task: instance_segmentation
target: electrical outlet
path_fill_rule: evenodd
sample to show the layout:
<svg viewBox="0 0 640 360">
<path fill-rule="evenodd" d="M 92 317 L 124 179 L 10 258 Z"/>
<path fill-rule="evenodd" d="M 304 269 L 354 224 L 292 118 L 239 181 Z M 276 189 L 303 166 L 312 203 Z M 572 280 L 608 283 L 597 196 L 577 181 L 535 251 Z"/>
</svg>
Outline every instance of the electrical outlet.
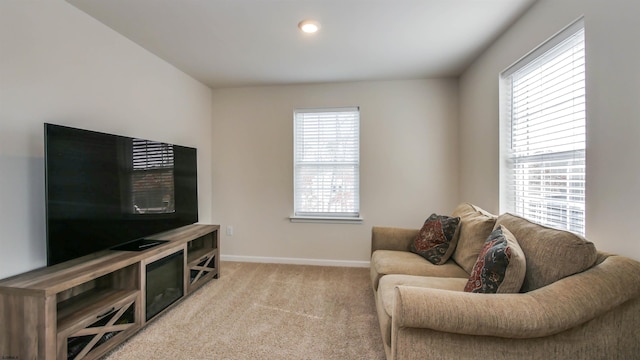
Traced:
<svg viewBox="0 0 640 360">
<path fill-rule="evenodd" d="M 227 225 L 226 230 L 226 235 L 229 236 L 233 236 L 233 227 L 231 225 Z"/>
</svg>

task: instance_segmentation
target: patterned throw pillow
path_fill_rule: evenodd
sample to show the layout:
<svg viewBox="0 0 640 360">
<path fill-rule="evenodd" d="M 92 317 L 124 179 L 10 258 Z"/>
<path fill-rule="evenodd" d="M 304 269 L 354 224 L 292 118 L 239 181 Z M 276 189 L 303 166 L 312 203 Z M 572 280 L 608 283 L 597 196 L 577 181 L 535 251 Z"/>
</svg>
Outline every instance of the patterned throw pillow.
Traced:
<svg viewBox="0 0 640 360">
<path fill-rule="evenodd" d="M 511 232 L 503 226 L 499 226 L 488 237 L 483 246 L 464 289 L 465 292 L 484 293 L 514 293 L 518 292 L 522 286 L 526 270 L 526 261 L 523 253 L 515 238 Z"/>
<path fill-rule="evenodd" d="M 455 249 L 456 244 L 453 239 L 457 239 L 456 234 L 460 220 L 460 217 L 451 217 L 442 215 L 438 215 L 434 213 L 427 219 L 414 240 L 411 244 L 410 251 L 420 255 L 435 265 L 442 265 L 448 260 Z"/>
</svg>

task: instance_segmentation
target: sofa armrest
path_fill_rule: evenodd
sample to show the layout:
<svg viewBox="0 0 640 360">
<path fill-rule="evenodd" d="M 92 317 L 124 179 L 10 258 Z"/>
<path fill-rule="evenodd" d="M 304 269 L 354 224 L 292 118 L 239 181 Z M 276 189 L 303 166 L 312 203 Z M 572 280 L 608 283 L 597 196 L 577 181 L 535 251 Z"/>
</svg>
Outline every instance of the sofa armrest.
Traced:
<svg viewBox="0 0 640 360">
<path fill-rule="evenodd" d="M 405 286 L 397 286 L 395 293 L 395 303 L 392 317 L 393 329 L 404 328 L 424 328 L 451 333 L 492 336 L 508 338 L 532 338 L 552 335 L 584 323 L 634 298 L 640 297 L 640 284 L 637 280 L 640 269 L 640 263 L 622 256 L 610 256 L 600 264 L 584 272 L 564 278 L 544 287 L 527 293 L 509 294 L 478 294 Z"/>
<path fill-rule="evenodd" d="M 377 250 L 388 250 L 409 251 L 410 244 L 417 235 L 419 231 L 418 229 L 410 229 L 391 227 L 372 227 L 371 253 Z"/>
</svg>

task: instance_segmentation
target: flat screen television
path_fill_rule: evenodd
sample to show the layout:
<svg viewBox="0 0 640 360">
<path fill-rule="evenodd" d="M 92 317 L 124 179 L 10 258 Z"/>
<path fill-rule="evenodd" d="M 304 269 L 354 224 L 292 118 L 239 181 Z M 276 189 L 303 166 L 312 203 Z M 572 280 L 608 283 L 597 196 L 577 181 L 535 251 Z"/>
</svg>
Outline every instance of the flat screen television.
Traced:
<svg viewBox="0 0 640 360">
<path fill-rule="evenodd" d="M 49 266 L 106 249 L 133 250 L 142 250 L 159 243 L 145 238 L 150 235 L 198 222 L 197 173 L 197 149 L 160 142 L 97 132 L 52 124 L 45 124 L 45 178 L 47 253 L 47 262 Z"/>
</svg>

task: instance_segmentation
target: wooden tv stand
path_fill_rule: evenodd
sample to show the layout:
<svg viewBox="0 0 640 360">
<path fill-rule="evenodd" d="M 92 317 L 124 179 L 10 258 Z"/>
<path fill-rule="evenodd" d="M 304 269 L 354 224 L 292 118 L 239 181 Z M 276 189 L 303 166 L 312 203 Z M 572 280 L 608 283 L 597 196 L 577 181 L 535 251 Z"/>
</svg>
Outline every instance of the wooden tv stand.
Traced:
<svg viewBox="0 0 640 360">
<path fill-rule="evenodd" d="M 219 276 L 219 225 L 194 224 L 152 236 L 151 239 L 163 240 L 167 242 L 143 251 L 125 251 L 107 250 L 52 266 L 38 269 L 8 278 L 0 281 L 0 359 L 95 359 L 102 356 L 190 294 L 209 280 Z M 183 289 L 171 289 L 173 294 L 180 291 L 182 295 L 170 305 L 147 320 L 147 270 L 167 258 L 178 259 L 173 264 L 183 278 Z"/>
</svg>

